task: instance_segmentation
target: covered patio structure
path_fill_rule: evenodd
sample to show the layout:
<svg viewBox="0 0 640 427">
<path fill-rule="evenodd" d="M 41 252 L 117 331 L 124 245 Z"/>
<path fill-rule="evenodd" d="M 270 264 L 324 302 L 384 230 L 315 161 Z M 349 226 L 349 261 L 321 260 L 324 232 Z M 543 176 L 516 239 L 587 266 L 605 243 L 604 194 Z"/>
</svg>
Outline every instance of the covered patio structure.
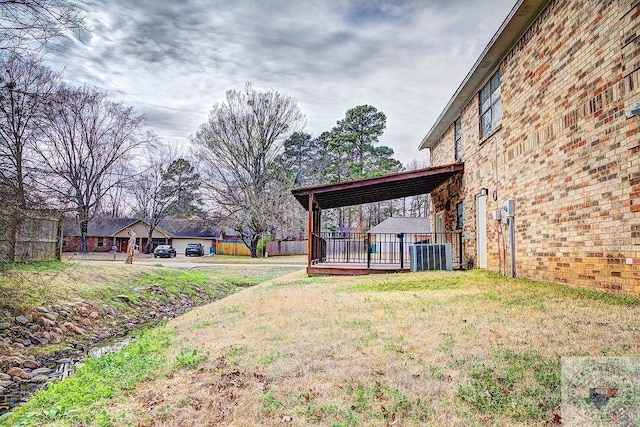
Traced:
<svg viewBox="0 0 640 427">
<path fill-rule="evenodd" d="M 308 257 L 307 274 L 312 275 L 353 275 L 405 271 L 409 271 L 410 263 L 407 253 L 407 246 L 424 243 L 445 243 L 452 246 L 454 268 L 462 267 L 462 238 L 460 232 L 439 230 L 429 233 L 391 233 L 383 235 L 376 233 L 374 243 L 372 236 L 365 233 L 321 232 L 321 210 L 378 202 L 429 193 L 455 175 L 463 172 L 464 168 L 463 162 L 449 165 L 397 173 L 369 179 L 294 189 L 291 193 L 308 212 Z"/>
</svg>

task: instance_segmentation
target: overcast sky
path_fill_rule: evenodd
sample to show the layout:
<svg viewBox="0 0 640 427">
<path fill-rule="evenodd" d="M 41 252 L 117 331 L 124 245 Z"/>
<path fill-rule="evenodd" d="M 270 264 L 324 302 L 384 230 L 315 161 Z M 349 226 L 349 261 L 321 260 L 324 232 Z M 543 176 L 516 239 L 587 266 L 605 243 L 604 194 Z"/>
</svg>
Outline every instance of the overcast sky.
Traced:
<svg viewBox="0 0 640 427">
<path fill-rule="evenodd" d="M 307 119 L 305 131 L 315 136 L 332 128 L 348 109 L 357 105 L 370 104 L 387 114 L 387 129 L 380 142 L 393 148 L 396 157 L 405 164 L 413 159 L 425 159 L 426 151 L 418 152 L 417 147 L 486 45 L 515 4 L 516 0 L 262 0 L 89 0 L 87 19 L 93 31 L 80 43 L 70 43 L 67 50 L 50 54 L 47 59 L 54 69 L 63 70 L 63 78 L 77 85 L 88 84 L 107 91 L 111 99 L 132 106 L 149 118 L 148 124 L 165 142 L 184 145 L 207 118 L 213 104 L 223 101 L 227 89 L 241 89 L 250 81 L 257 90 L 275 90 L 295 98 Z"/>
</svg>

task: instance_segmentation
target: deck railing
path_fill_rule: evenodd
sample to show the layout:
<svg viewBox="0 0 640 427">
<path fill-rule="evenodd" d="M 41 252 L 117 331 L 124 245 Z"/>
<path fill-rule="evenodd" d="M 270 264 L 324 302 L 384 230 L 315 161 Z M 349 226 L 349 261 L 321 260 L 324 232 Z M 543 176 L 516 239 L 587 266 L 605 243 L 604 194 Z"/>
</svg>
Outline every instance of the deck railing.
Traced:
<svg viewBox="0 0 640 427">
<path fill-rule="evenodd" d="M 426 233 L 356 233 L 334 232 L 325 232 L 312 235 L 313 240 L 312 263 L 366 263 L 368 267 L 372 264 L 389 264 L 400 265 L 400 268 L 409 268 L 410 258 L 410 247 L 414 244 L 421 244 L 438 243 L 451 245 L 452 261 L 454 268 L 462 268 L 462 234 L 458 232 Z"/>
</svg>

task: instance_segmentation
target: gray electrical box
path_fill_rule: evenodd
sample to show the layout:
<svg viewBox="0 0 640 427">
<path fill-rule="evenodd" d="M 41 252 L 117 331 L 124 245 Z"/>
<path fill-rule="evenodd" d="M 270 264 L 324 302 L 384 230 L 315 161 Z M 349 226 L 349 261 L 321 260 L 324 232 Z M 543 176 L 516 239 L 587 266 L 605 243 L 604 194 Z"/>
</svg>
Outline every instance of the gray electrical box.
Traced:
<svg viewBox="0 0 640 427">
<path fill-rule="evenodd" d="M 503 210 L 505 216 L 508 217 L 514 217 L 515 215 L 515 205 L 514 200 L 508 200 L 502 203 L 502 212 Z"/>
</svg>

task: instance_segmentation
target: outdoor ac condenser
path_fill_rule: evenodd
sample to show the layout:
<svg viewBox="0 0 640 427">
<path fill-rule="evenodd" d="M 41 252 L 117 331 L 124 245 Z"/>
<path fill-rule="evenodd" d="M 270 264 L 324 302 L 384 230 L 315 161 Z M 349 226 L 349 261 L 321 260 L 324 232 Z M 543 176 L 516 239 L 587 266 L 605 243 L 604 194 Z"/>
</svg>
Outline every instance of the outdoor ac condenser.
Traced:
<svg viewBox="0 0 640 427">
<path fill-rule="evenodd" d="M 410 246 L 410 268 L 412 272 L 430 270 L 452 270 L 452 253 L 450 244 L 415 244 Z"/>
</svg>

